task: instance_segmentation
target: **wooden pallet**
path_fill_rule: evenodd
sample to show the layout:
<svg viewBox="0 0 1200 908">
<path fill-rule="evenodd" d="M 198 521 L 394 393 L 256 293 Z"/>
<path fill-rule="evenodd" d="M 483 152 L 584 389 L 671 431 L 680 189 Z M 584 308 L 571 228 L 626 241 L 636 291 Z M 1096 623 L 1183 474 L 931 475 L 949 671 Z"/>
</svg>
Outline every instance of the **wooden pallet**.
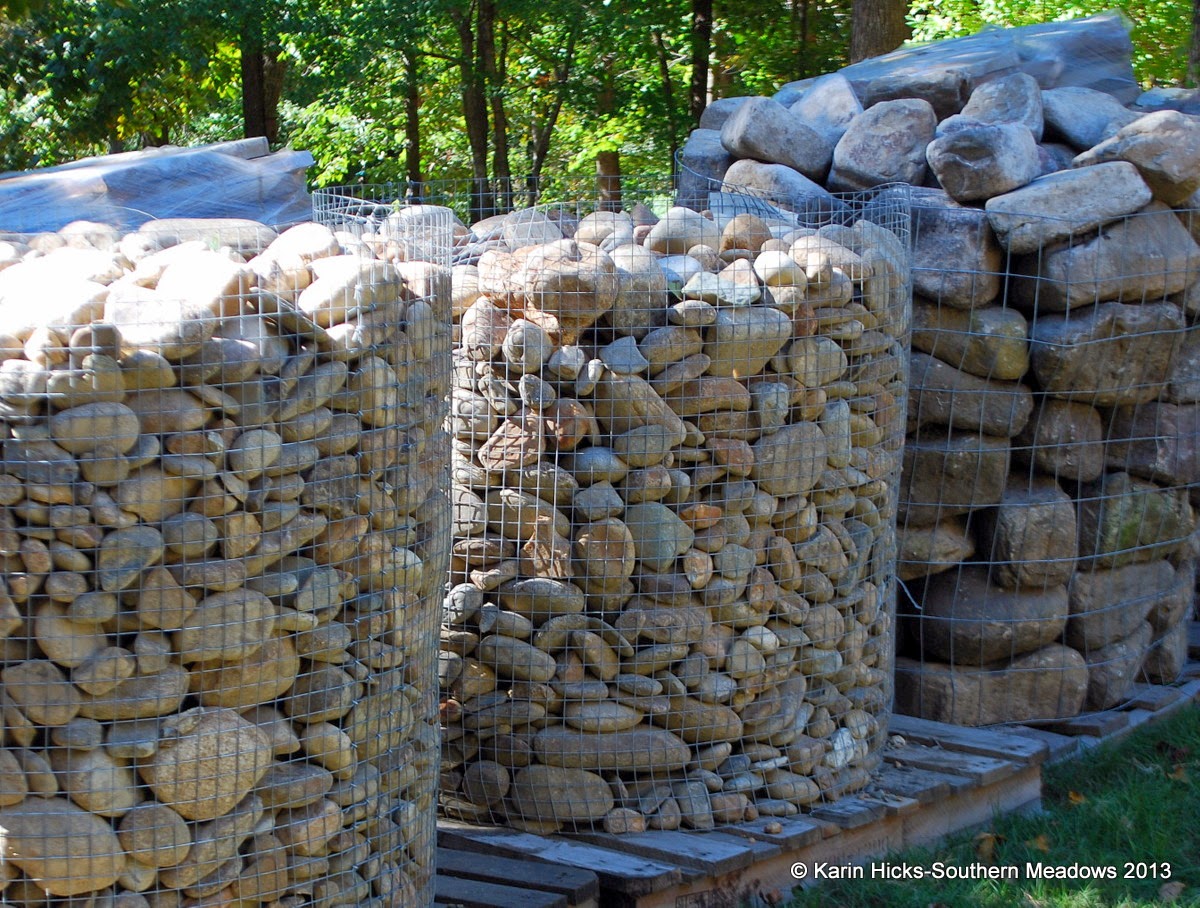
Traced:
<svg viewBox="0 0 1200 908">
<path fill-rule="evenodd" d="M 900 715 L 891 717 L 890 734 L 905 741 L 884 751 L 884 765 L 864 792 L 787 819 L 766 818 L 713 831 L 662 831 L 620 836 L 598 833 L 546 836 L 444 820 L 440 821 L 435 905 L 451 908 L 729 908 L 780 904 L 794 887 L 816 882 L 816 867 L 858 867 L 897 850 L 931 844 L 956 832 L 986 826 L 999 814 L 1040 807 L 1042 767 L 1200 701 L 1200 667 L 1193 663 L 1174 687 L 1139 687 L 1127 705 L 1105 713 L 1037 727 L 966 728 Z"/>
<path fill-rule="evenodd" d="M 884 767 L 866 791 L 789 819 L 766 818 L 713 831 L 662 831 L 620 836 L 598 833 L 546 836 L 444 820 L 440 822 L 436 905 L 470 908 L 602 906 L 608 908 L 733 908 L 746 904 L 778 904 L 792 888 L 814 879 L 816 865 L 843 866 L 859 864 L 903 848 L 930 843 L 950 833 L 988 823 L 998 813 L 1037 807 L 1041 792 L 1040 766 L 1051 753 L 1048 747 L 1007 731 L 966 729 L 899 717 L 893 731 L 912 743 L 886 751 Z M 801 862 L 808 870 L 797 875 L 792 869 Z M 528 891 L 519 899 L 514 888 Z"/>
</svg>

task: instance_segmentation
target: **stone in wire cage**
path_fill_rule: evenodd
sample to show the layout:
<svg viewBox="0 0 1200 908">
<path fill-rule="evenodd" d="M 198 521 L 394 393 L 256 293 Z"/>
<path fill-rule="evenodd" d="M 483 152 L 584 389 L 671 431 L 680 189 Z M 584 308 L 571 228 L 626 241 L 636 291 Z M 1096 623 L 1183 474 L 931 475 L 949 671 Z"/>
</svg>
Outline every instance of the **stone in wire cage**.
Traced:
<svg viewBox="0 0 1200 908">
<path fill-rule="evenodd" d="M 904 188 L 834 199 L 814 219 L 731 186 L 709 197 L 706 213 L 661 202 L 608 212 L 591 202 L 546 206 L 466 229 L 454 269 L 455 363 L 451 412 L 454 537 L 439 664 L 443 713 L 442 811 L 455 819 L 509 824 L 529 831 L 706 828 L 763 814 L 782 815 L 863 787 L 880 756 L 891 698 L 894 520 L 903 435 L 908 297 L 908 207 Z"/>
<path fill-rule="evenodd" d="M 966 725 L 1062 718 L 1115 706 L 1126 700 L 1136 682 L 1171 683 L 1187 660 L 1187 625 L 1193 611 L 1197 549 L 1195 507 L 1200 501 L 1200 333 L 1196 326 L 1200 250 L 1195 241 L 1196 212 L 1150 202 L 1150 192 L 1132 165 L 1120 161 L 1061 173 L 989 202 L 986 211 L 958 205 L 935 190 L 914 190 L 914 292 L 909 431 L 901 496 L 899 574 L 902 584 L 897 690 L 898 711 Z M 1077 184 L 1079 194 L 1103 182 L 1106 211 L 1097 212 L 1091 200 L 1070 218 L 1038 213 L 1062 180 Z"/>
<path fill-rule="evenodd" d="M 357 237 L 310 222 L 279 232 L 256 222 L 190 219 L 149 222 L 132 234 L 94 223 L 71 224 L 56 233 L 6 237 L 0 283 L 0 422 L 3 434 L 0 613 L 3 734 L 0 781 L 4 900 L 13 905 L 45 905 L 48 897 L 130 908 L 208 903 L 410 906 L 431 902 L 438 733 L 433 688 L 437 615 L 448 554 L 449 517 L 442 424 L 449 369 L 448 274 L 450 239 L 448 213 L 440 249 L 428 247 L 428 266 L 389 261 Z"/>
</svg>

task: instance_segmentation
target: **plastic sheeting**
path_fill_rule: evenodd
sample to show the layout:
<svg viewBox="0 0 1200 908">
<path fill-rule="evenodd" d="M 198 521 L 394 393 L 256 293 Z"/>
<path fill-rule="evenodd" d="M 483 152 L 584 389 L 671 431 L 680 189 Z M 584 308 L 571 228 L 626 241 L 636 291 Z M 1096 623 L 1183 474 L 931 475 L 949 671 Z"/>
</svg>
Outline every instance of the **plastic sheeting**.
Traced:
<svg viewBox="0 0 1200 908">
<path fill-rule="evenodd" d="M 312 205 L 306 186 L 305 173 L 314 160 L 309 152 L 286 150 L 270 154 L 264 137 L 192 148 L 165 147 L 79 160 L 62 166 L 0 176 L 0 232 L 31 233 L 55 231 L 75 220 L 93 221 L 132 231 L 150 219 L 175 217 L 244 218 L 282 227 L 309 219 Z"/>
</svg>

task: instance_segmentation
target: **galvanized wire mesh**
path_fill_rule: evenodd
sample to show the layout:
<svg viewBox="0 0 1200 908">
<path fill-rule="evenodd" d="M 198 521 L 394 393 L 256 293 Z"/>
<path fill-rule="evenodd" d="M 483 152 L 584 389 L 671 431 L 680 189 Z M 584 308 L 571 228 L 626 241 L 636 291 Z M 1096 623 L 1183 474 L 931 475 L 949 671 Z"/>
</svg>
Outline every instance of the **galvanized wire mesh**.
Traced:
<svg viewBox="0 0 1200 908">
<path fill-rule="evenodd" d="M 443 719 L 442 810 L 452 818 L 510 824 L 530 831 L 706 828 L 763 814 L 784 815 L 866 785 L 884 737 L 890 698 L 895 506 L 905 410 L 904 353 L 909 297 L 907 192 L 901 188 L 836 199 L 816 222 L 728 186 L 712 196 L 708 214 L 661 204 L 611 212 L 597 202 L 546 205 L 465 229 L 454 269 L 455 363 L 451 411 L 454 539 L 440 663 Z"/>
<path fill-rule="evenodd" d="M 1120 704 L 1139 679 L 1163 684 L 1177 678 L 1187 657 L 1187 623 L 1192 614 L 1196 573 L 1194 506 L 1200 503 L 1200 295 L 1200 249 L 1194 239 L 1195 213 L 1157 205 L 1098 226 L 1064 218 L 989 213 L 953 204 L 941 193 L 915 189 L 912 385 L 900 513 L 901 632 L 897 673 L 897 710 L 944 721 L 974 725 L 1067 717 Z"/>
<path fill-rule="evenodd" d="M 449 370 L 448 282 L 451 215 L 419 225 L 428 265 L 393 264 L 353 237 L 310 223 L 280 233 L 249 221 L 152 221 L 130 235 L 99 224 L 73 224 L 54 234 L 9 238 L 0 279 L 0 430 L 2 436 L 0 711 L 3 715 L 0 786 L 5 904 L 174 905 L 226 904 L 411 906 L 430 902 L 438 736 L 431 678 L 449 526 L 441 429 Z"/>
</svg>

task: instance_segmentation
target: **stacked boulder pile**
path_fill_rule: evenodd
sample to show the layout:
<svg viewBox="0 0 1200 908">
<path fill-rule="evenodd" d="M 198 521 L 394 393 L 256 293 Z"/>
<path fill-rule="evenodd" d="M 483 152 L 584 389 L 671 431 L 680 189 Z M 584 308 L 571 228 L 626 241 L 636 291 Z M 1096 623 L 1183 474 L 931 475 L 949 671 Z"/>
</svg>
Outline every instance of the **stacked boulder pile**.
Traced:
<svg viewBox="0 0 1200 908">
<path fill-rule="evenodd" d="M 904 200 L 879 200 L 869 221 L 848 203 L 813 227 L 750 197 L 728 197 L 725 216 L 674 207 L 658 218 L 642 205 L 627 213 L 570 208 L 524 211 L 465 227 L 454 270 L 455 364 L 451 411 L 454 537 L 440 661 L 443 719 L 442 808 L 449 816 L 474 822 L 500 821 L 537 833 L 596 828 L 612 832 L 709 827 L 766 814 L 784 815 L 866 785 L 886 734 L 891 682 L 894 518 L 904 432 L 908 217 Z M 759 213 L 732 213 L 743 202 Z"/>
<path fill-rule="evenodd" d="M 682 160 L 692 171 L 687 192 L 742 185 L 811 209 L 831 190 L 858 189 L 897 179 L 913 184 L 914 290 L 908 435 L 900 509 L 901 640 L 897 665 L 897 710 L 934 719 L 972 725 L 1070 716 L 1119 704 L 1135 681 L 1170 682 L 1187 658 L 1187 620 L 1192 615 L 1196 572 L 1194 507 L 1200 504 L 1200 178 L 1200 120 L 1176 111 L 1131 109 L 1124 86 L 1114 94 L 1081 85 L 1053 86 L 1052 73 L 999 60 L 950 65 L 931 54 L 924 69 L 874 65 L 872 80 L 854 68 L 788 87 L 774 98 L 731 99 L 714 104 L 690 141 Z"/>
<path fill-rule="evenodd" d="M 388 261 L 388 250 L 309 222 L 279 234 L 253 221 L 160 221 L 129 235 L 95 223 L 74 223 L 55 233 L 8 237 L 0 246 L 0 562 L 0 713 L 0 814 L 3 900 L 10 905 L 82 904 L 134 908 L 229 904 L 410 906 L 426 902 L 431 890 L 437 735 L 434 683 L 437 617 L 448 560 L 449 501 L 443 483 L 447 450 L 442 432 L 450 359 L 449 293 L 449 247 L 444 268 Z"/>
</svg>

